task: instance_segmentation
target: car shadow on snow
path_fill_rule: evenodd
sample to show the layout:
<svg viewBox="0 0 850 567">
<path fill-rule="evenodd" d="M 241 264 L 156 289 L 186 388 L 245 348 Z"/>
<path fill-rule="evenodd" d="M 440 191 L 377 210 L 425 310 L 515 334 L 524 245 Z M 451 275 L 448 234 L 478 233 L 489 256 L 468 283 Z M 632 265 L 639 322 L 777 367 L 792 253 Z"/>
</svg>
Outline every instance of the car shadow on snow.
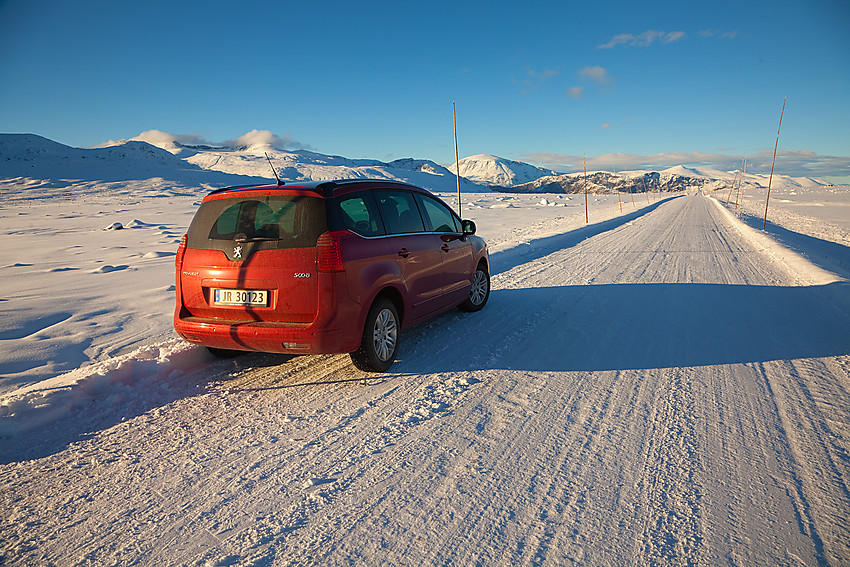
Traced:
<svg viewBox="0 0 850 567">
<path fill-rule="evenodd" d="M 597 371 L 678 367 L 765 362 L 773 360 L 850 355 L 850 283 L 838 282 L 820 286 L 798 287 L 704 284 L 639 284 L 593 285 L 493 290 L 488 307 L 477 314 L 442 317 L 423 331 L 413 331 L 407 352 L 403 343 L 400 361 L 392 371 L 420 373 L 500 369 L 538 371 Z"/>
</svg>

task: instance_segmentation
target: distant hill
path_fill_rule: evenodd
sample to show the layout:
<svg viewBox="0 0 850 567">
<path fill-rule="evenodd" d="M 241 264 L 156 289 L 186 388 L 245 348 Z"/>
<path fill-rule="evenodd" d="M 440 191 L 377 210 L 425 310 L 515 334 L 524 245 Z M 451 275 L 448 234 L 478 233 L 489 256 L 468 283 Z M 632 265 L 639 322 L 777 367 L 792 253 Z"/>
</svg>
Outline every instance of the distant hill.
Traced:
<svg viewBox="0 0 850 567">
<path fill-rule="evenodd" d="M 57 186 L 73 181 L 121 181 L 159 178 L 184 184 L 195 185 L 222 186 L 233 184 L 264 182 L 262 178 L 231 175 L 205 169 L 184 160 L 163 149 L 142 141 L 125 141 L 108 147 L 90 148 L 76 148 L 64 145 L 34 134 L 0 134 L 0 178 L 21 178 L 46 180 Z"/>
<path fill-rule="evenodd" d="M 698 175 L 684 175 L 667 171 L 661 172 L 626 172 L 619 174 L 601 171 L 587 173 L 586 180 L 584 173 L 576 173 L 542 177 L 531 182 L 507 188 L 497 188 L 506 192 L 539 193 L 584 193 L 586 183 L 588 192 L 597 194 L 614 193 L 642 193 L 648 191 L 682 191 L 716 184 L 715 180 Z"/>
<path fill-rule="evenodd" d="M 73 148 L 34 134 L 0 134 L 0 177 L 41 177 L 81 179 L 128 179 L 147 178 L 158 175 L 165 170 L 194 170 L 198 168 L 159 148 L 143 142 L 133 141 L 118 146 L 93 149 Z"/>
<path fill-rule="evenodd" d="M 523 162 L 514 161 L 487 154 L 480 154 L 467 157 L 459 160 L 460 175 L 465 178 L 484 185 L 493 185 L 509 187 L 533 181 L 544 176 L 556 175 L 555 171 L 543 169 Z M 453 164 L 447 169 L 453 174 L 457 173 L 457 167 Z"/>
<path fill-rule="evenodd" d="M 734 185 L 737 172 L 725 172 L 676 166 L 660 171 L 625 171 L 618 174 L 603 171 L 587 172 L 587 189 L 589 193 L 630 193 L 682 191 L 693 188 L 717 189 Z M 540 177 L 530 182 L 507 187 L 501 186 L 491 186 L 492 190 L 517 193 L 580 193 L 584 191 L 585 177 L 583 172 Z M 784 176 L 774 174 L 772 184 L 773 188 L 797 188 L 823 186 L 828 184 L 815 179 Z M 744 178 L 744 185 L 753 188 L 766 188 L 768 184 L 768 175 L 747 173 Z"/>
</svg>

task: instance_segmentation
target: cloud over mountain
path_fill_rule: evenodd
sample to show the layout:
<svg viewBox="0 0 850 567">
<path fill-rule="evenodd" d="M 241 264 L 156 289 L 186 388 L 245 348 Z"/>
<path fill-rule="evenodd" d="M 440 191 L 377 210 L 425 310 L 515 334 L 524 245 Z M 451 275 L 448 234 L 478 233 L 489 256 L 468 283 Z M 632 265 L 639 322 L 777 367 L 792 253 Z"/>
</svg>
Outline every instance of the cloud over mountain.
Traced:
<svg viewBox="0 0 850 567">
<path fill-rule="evenodd" d="M 265 147 L 279 150 L 310 149 L 309 146 L 294 141 L 290 135 L 280 136 L 268 130 L 262 130 L 254 129 L 237 138 L 220 142 L 212 142 L 197 134 L 174 134 L 154 129 L 142 132 L 138 135 L 127 140 L 111 140 L 95 147 L 108 147 L 122 144 L 128 141 L 141 141 L 179 155 L 184 149 L 206 149 L 217 148 L 244 149 Z"/>
<path fill-rule="evenodd" d="M 295 147 L 300 147 L 300 145 L 294 143 L 290 135 L 286 135 L 282 137 L 275 134 L 268 130 L 259 130 L 255 129 L 235 139 L 224 142 L 223 145 L 231 147 L 242 148 L 249 148 L 257 146 L 267 146 L 279 149 L 291 149 Z"/>
</svg>

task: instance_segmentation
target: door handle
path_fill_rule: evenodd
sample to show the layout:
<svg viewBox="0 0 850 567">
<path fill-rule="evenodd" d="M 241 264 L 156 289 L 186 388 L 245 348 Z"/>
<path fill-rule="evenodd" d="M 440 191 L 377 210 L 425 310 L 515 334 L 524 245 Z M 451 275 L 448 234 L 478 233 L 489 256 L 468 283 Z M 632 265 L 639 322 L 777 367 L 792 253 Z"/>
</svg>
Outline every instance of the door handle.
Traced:
<svg viewBox="0 0 850 567">
<path fill-rule="evenodd" d="M 410 254 L 409 250 L 405 248 L 402 248 L 402 249 L 398 251 L 398 255 L 403 258 L 407 258 Z"/>
<path fill-rule="evenodd" d="M 444 252 L 448 253 L 452 249 L 448 246 L 449 245 L 444 243 L 441 248 Z"/>
</svg>

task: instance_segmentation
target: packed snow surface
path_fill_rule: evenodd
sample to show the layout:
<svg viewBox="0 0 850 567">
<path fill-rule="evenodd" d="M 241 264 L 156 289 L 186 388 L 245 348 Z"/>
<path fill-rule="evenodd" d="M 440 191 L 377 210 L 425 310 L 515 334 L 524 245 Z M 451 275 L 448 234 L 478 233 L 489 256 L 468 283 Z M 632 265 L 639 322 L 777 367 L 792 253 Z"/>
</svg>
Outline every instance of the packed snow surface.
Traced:
<svg viewBox="0 0 850 567">
<path fill-rule="evenodd" d="M 354 369 L 346 355 L 300 356 L 249 354 L 223 362 L 176 338 L 171 329 L 174 250 L 207 186 L 209 169 L 180 169 L 166 159 L 170 173 L 133 181 L 23 176 L 0 181 L 0 312 L 0 565 L 262 565 L 351 564 L 490 565 L 847 565 L 850 559 L 850 283 L 850 195 L 847 188 L 781 188 L 773 192 L 767 231 L 762 233 L 763 189 L 747 185 L 740 195 L 721 189 L 658 195 L 591 195 L 586 206 L 583 196 L 464 193 L 462 209 L 491 245 L 493 291 L 488 306 L 478 314 L 449 313 L 402 336 L 400 357 L 387 374 L 369 376 Z M 444 199 L 456 206 L 456 195 L 437 186 Z"/>
</svg>

